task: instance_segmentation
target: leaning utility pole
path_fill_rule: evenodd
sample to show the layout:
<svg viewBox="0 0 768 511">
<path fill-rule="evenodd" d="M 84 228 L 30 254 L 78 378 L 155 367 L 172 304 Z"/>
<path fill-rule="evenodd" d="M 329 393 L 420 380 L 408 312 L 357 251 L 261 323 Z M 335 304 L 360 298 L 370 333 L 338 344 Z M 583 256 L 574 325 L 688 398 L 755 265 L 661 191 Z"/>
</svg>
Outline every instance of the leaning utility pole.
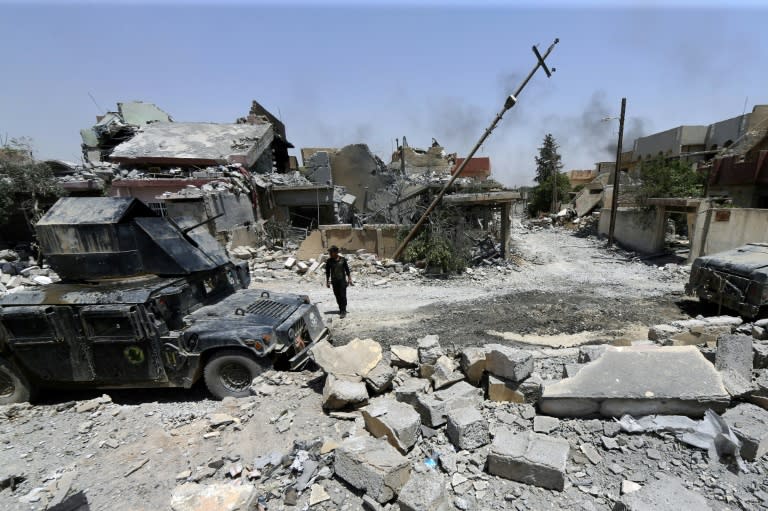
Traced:
<svg viewBox="0 0 768 511">
<path fill-rule="evenodd" d="M 616 160 L 613 179 L 614 183 L 613 188 L 611 204 L 611 213 L 608 240 L 608 247 L 612 246 L 614 242 L 614 232 L 617 213 L 619 191 L 620 189 L 619 182 L 623 135 L 626 104 L 626 98 L 622 98 L 621 105 L 621 111 L 619 121 L 619 129 L 617 149 Z"/>
<path fill-rule="evenodd" d="M 551 77 L 551 73 L 555 72 L 556 68 L 549 69 L 545 62 L 546 59 L 553 50 L 555 45 L 559 43 L 557 37 L 542 56 L 535 44 L 532 49 L 537 59 L 536 64 L 514 93 L 509 96 L 506 100 L 504 106 L 481 136 L 473 148 L 454 172 L 449 180 L 443 187 L 424 213 L 405 238 L 395 252 L 392 259 L 397 259 L 400 257 L 407 246 L 417 234 L 429 216 L 438 205 L 449 188 L 459 176 L 467 164 L 501 120 L 504 114 L 516 104 L 517 98 L 533 76 L 540 67 L 545 71 L 547 77 Z"/>
</svg>

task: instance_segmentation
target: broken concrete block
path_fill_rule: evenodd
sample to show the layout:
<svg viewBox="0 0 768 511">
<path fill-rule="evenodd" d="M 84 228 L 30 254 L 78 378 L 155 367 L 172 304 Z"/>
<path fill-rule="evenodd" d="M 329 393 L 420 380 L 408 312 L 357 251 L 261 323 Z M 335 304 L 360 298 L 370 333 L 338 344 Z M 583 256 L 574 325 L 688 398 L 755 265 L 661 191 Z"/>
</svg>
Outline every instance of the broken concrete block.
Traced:
<svg viewBox="0 0 768 511">
<path fill-rule="evenodd" d="M 421 417 L 422 423 L 432 428 L 435 428 L 445 424 L 448 411 L 458 408 L 478 405 L 483 399 L 480 390 L 474 387 L 465 381 L 462 381 L 452 386 L 435 392 L 431 394 L 422 395 L 418 395 L 414 404 L 414 407 Z"/>
<path fill-rule="evenodd" d="M 296 260 L 294 257 L 290 257 L 285 260 L 285 261 L 283 265 L 285 269 L 291 269 L 296 264 Z"/>
<path fill-rule="evenodd" d="M 768 330 L 764 327 L 753 325 L 751 328 L 750 332 L 753 338 L 759 340 L 765 340 L 768 336 Z"/>
<path fill-rule="evenodd" d="M 201 485 L 194 483 L 186 483 L 175 488 L 172 494 L 170 506 L 172 511 L 242 511 L 250 509 L 255 505 L 257 494 L 253 485 L 235 485 L 228 483 Z"/>
<path fill-rule="evenodd" d="M 768 342 L 753 342 L 753 369 L 764 369 L 768 368 Z"/>
<path fill-rule="evenodd" d="M 407 452 L 417 441 L 421 423 L 419 414 L 409 405 L 387 397 L 373 399 L 370 404 L 360 410 L 364 418 L 366 427 L 371 434 L 378 438 L 386 437 L 390 444 L 403 453 Z"/>
<path fill-rule="evenodd" d="M 385 359 L 382 359 L 377 366 L 372 369 L 365 378 L 365 381 L 373 394 L 380 394 L 388 390 L 392 386 L 392 382 L 395 376 L 395 370 L 387 363 Z"/>
<path fill-rule="evenodd" d="M 489 401 L 502 402 L 526 403 L 535 404 L 541 398 L 543 390 L 542 381 L 537 375 L 533 375 L 523 382 L 516 382 L 497 377 L 492 374 L 487 374 L 487 393 Z"/>
<path fill-rule="evenodd" d="M 433 367 L 432 373 L 429 379 L 432 381 L 434 389 L 437 390 L 455 383 L 464 379 L 464 375 L 458 369 L 458 364 L 452 359 L 446 356 L 440 356 Z"/>
<path fill-rule="evenodd" d="M 473 406 L 453 409 L 447 412 L 447 426 L 446 433 L 451 442 L 460 450 L 470 450 L 485 445 L 490 442 L 489 424 L 483 417 L 477 407 Z"/>
<path fill-rule="evenodd" d="M 374 369 L 382 359 L 382 352 L 381 345 L 372 339 L 353 339 L 347 345 L 335 347 L 326 341 L 318 342 L 311 350 L 311 355 L 313 359 L 326 373 L 338 376 L 355 376 L 366 377 L 370 371 Z"/>
<path fill-rule="evenodd" d="M 298 262 L 297 265 L 297 272 L 301 274 L 305 273 L 308 271 L 309 267 L 306 263 L 302 262 Z"/>
<path fill-rule="evenodd" d="M 649 328 L 648 339 L 654 341 L 661 343 L 676 334 L 681 332 L 681 328 L 666 324 L 658 324 L 660 325 L 655 325 Z"/>
<path fill-rule="evenodd" d="M 569 452 L 569 443 L 565 440 L 550 437 L 531 432 L 516 433 L 510 430 L 498 430 L 488 453 L 488 473 L 523 483 L 560 491 L 564 490 L 567 457 Z"/>
<path fill-rule="evenodd" d="M 587 345 L 579 347 L 578 363 L 585 363 L 592 362 L 598 359 L 604 354 L 608 347 L 608 345 L 604 344 L 597 345 Z"/>
<path fill-rule="evenodd" d="M 596 361 L 586 365 L 573 377 L 545 386 L 539 406 L 543 413 L 555 416 L 582 416 L 598 414 L 609 417 L 619 417 L 625 414 L 636 416 L 655 414 L 675 414 L 695 416 L 702 416 L 708 407 L 721 413 L 730 401 L 720 374 L 694 346 L 674 347 L 611 347 Z"/>
<path fill-rule="evenodd" d="M 439 337 L 436 335 L 429 335 L 417 340 L 419 360 L 420 364 L 427 364 L 434 365 L 440 356 L 445 355 L 439 343 Z"/>
<path fill-rule="evenodd" d="M 687 510 L 706 511 L 712 509 L 703 496 L 686 488 L 679 479 L 668 476 L 661 480 L 657 480 L 636 491 L 625 494 L 616 502 L 613 508 L 614 511 L 676 511 Z"/>
<path fill-rule="evenodd" d="M 435 511 L 442 510 L 450 502 L 449 497 L 446 491 L 446 483 L 442 474 L 436 471 L 430 470 L 422 473 L 414 473 L 400 492 L 397 501 L 400 511 Z"/>
<path fill-rule="evenodd" d="M 553 417 L 537 415 L 534 419 L 533 424 L 533 428 L 534 432 L 548 434 L 560 427 L 560 420 Z"/>
<path fill-rule="evenodd" d="M 336 475 L 352 486 L 363 491 L 378 502 L 383 503 L 390 501 L 396 496 L 409 479 L 411 469 L 409 460 L 403 456 L 385 440 L 366 436 L 346 439 L 335 452 L 334 470 Z"/>
<path fill-rule="evenodd" d="M 429 389 L 429 381 L 419 378 L 407 378 L 400 385 L 395 388 L 395 394 L 396 400 L 405 403 L 415 406 L 416 401 L 418 396 L 426 393 Z"/>
<path fill-rule="evenodd" d="M 488 345 L 486 356 L 486 370 L 490 373 L 498 377 L 517 382 L 521 381 L 528 377 L 533 370 L 533 357 L 531 353 L 521 350 L 502 345 Z"/>
<path fill-rule="evenodd" d="M 332 374 L 328 374 L 323 391 L 323 407 L 326 409 L 335 410 L 366 402 L 368 398 L 368 395 L 365 383 L 358 377 L 349 377 L 345 376 L 337 377 Z"/>
<path fill-rule="evenodd" d="M 745 395 L 752 391 L 751 377 L 753 362 L 753 342 L 751 336 L 743 335 L 729 335 L 719 336 L 717 344 L 715 367 L 722 375 L 725 387 L 733 397 Z"/>
<path fill-rule="evenodd" d="M 393 345 L 391 348 L 391 364 L 396 367 L 412 368 L 418 366 L 419 360 L 417 348 L 407 347 L 408 346 Z"/>
<path fill-rule="evenodd" d="M 485 348 L 477 347 L 471 347 L 463 349 L 460 356 L 460 366 L 466 377 L 469 382 L 476 386 L 480 385 L 486 366 L 486 352 Z"/>
<path fill-rule="evenodd" d="M 739 439 L 742 443 L 741 452 L 741 456 L 745 459 L 752 461 L 761 458 L 768 450 L 768 411 L 758 406 L 746 402 L 726 411 L 722 417 L 733 429 Z"/>
</svg>

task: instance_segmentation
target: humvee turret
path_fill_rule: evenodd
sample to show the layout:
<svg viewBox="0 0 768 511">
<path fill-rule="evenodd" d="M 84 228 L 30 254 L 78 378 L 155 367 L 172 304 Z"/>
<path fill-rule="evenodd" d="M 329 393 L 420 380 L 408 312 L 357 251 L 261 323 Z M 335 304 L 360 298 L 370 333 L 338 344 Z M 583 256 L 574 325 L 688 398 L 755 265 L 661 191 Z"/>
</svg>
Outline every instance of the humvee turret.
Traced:
<svg viewBox="0 0 768 511">
<path fill-rule="evenodd" d="M 61 198 L 35 226 L 40 246 L 52 268 L 57 272 L 63 281 L 6 295 L 0 299 L 0 404 L 29 400 L 36 390 L 48 387 L 124 388 L 131 387 L 190 387 L 201 378 L 215 398 L 246 396 L 253 378 L 273 364 L 295 369 L 305 364 L 310 346 L 329 335 L 316 307 L 304 296 L 249 289 L 250 278 L 246 262 L 234 263 L 204 227 L 182 219 L 174 221 L 159 216 L 140 201 L 130 198 Z"/>
</svg>

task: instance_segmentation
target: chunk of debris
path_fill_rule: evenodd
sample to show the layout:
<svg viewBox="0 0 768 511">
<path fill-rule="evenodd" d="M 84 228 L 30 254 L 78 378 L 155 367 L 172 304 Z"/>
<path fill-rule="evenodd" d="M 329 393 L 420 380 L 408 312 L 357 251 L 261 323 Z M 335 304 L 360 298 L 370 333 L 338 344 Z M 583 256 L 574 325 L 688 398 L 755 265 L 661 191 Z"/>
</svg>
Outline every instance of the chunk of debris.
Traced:
<svg viewBox="0 0 768 511">
<path fill-rule="evenodd" d="M 487 389 L 488 399 L 492 401 L 499 402 L 527 403 L 534 404 L 542 397 L 542 381 L 538 376 L 534 375 L 522 382 L 515 382 L 498 377 L 492 374 L 488 374 L 487 379 Z"/>
<path fill-rule="evenodd" d="M 397 345 L 394 345 L 390 347 L 392 357 L 391 364 L 396 367 L 411 368 L 417 367 L 419 362 L 418 350 L 415 348 Z"/>
<path fill-rule="evenodd" d="M 435 390 L 441 389 L 464 379 L 464 375 L 458 370 L 458 364 L 452 359 L 444 355 L 439 357 L 435 364 L 434 364 L 432 373 L 429 378 L 432 382 Z"/>
<path fill-rule="evenodd" d="M 399 494 L 397 502 L 399 506 L 400 511 L 440 511 L 449 502 L 447 493 L 445 487 L 446 483 L 443 475 L 437 471 L 431 470 L 421 473 L 414 473 L 402 489 Z"/>
<path fill-rule="evenodd" d="M 569 452 L 569 445 L 568 441 L 531 432 L 516 433 L 510 430 L 503 429 L 497 432 L 490 449 L 488 456 L 488 470 L 491 474 L 527 484 L 560 491 L 564 490 L 567 457 Z"/>
<path fill-rule="evenodd" d="M 768 342 L 753 342 L 753 369 L 764 369 L 768 368 Z"/>
<path fill-rule="evenodd" d="M 548 434 L 560 427 L 560 420 L 554 417 L 538 415 L 534 417 L 533 426 L 533 432 Z"/>
<path fill-rule="evenodd" d="M 468 381 L 477 387 L 481 382 L 483 374 L 486 368 L 486 349 L 483 347 L 470 347 L 462 350 L 460 357 L 460 366 Z"/>
<path fill-rule="evenodd" d="M 366 383 L 373 394 L 380 394 L 390 389 L 396 372 L 384 358 L 369 372 L 365 378 Z"/>
<path fill-rule="evenodd" d="M 602 356 L 608 348 L 608 344 L 602 344 L 598 345 L 588 345 L 579 347 L 578 362 L 582 364 L 592 362 L 596 360 Z"/>
<path fill-rule="evenodd" d="M 435 428 L 445 424 L 448 411 L 457 408 L 471 406 L 475 406 L 482 402 L 482 396 L 479 390 L 465 381 L 462 381 L 452 386 L 435 392 L 431 394 L 422 395 L 418 395 L 414 405 L 414 407 L 421 417 L 422 423 L 430 427 Z"/>
<path fill-rule="evenodd" d="M 319 484 L 312 484 L 311 491 L 309 501 L 309 506 L 312 507 L 323 502 L 325 502 L 331 499 L 330 495 L 328 494 L 323 486 Z"/>
<path fill-rule="evenodd" d="M 533 372 L 533 355 L 529 352 L 497 344 L 486 346 L 486 370 L 495 376 L 516 382 L 519 382 L 527 378 Z"/>
<path fill-rule="evenodd" d="M 96 398 L 86 401 L 80 403 L 75 406 L 75 411 L 78 413 L 90 412 L 96 410 L 102 405 L 107 404 L 112 402 L 111 396 L 105 394 L 100 397 Z"/>
<path fill-rule="evenodd" d="M 372 400 L 370 404 L 360 410 L 364 418 L 366 427 L 371 434 L 378 438 L 386 437 L 389 442 L 402 453 L 406 453 L 416 443 L 421 425 L 421 421 L 419 415 L 411 406 L 388 397 L 382 397 Z"/>
<path fill-rule="evenodd" d="M 476 406 L 451 409 L 447 414 L 447 424 L 446 433 L 451 442 L 460 450 L 471 450 L 483 446 L 490 442 L 489 426 L 488 422 L 483 417 Z"/>
<path fill-rule="evenodd" d="M 204 485 L 193 483 L 186 483 L 174 489 L 170 505 L 172 511 L 245 511 L 251 509 L 256 500 L 256 488 L 251 485 L 235 485 L 227 483 Z"/>
<path fill-rule="evenodd" d="M 665 476 L 665 478 L 648 484 L 639 490 L 628 493 L 622 496 L 614 505 L 614 511 L 645 511 L 649 510 L 660 511 L 670 511 L 691 510 L 704 511 L 712 510 L 703 496 L 686 488 L 680 480 L 673 477 Z"/>
<path fill-rule="evenodd" d="M 427 380 L 419 378 L 408 378 L 395 388 L 395 394 L 396 400 L 414 406 L 419 396 L 426 393 L 429 388 L 429 383 Z"/>
<path fill-rule="evenodd" d="M 445 355 L 439 343 L 439 337 L 436 335 L 428 335 L 417 340 L 419 361 L 422 364 L 434 365 L 440 356 Z"/>
<path fill-rule="evenodd" d="M 408 480 L 411 472 L 409 460 L 403 456 L 385 440 L 366 436 L 360 436 L 345 440 L 335 452 L 334 470 L 336 475 L 352 486 L 363 491 L 378 502 L 383 503 L 390 501 L 396 496 Z"/>
<path fill-rule="evenodd" d="M 584 416 L 596 414 L 611 417 L 616 417 L 626 414 L 637 416 L 652 414 L 681 414 L 701 417 L 708 408 L 722 412 L 731 400 L 725 388 L 721 376 L 695 346 L 669 347 L 638 346 L 634 347 L 611 347 L 596 361 L 586 365 L 573 377 L 545 386 L 539 406 L 543 413 L 555 416 Z"/>
<path fill-rule="evenodd" d="M 768 451 L 768 412 L 758 406 L 747 403 L 743 403 L 726 411 L 722 417 L 732 428 L 742 444 L 740 453 L 743 458 L 752 461 L 759 459 Z"/>
<path fill-rule="evenodd" d="M 328 374 L 323 390 L 323 408 L 331 410 L 336 410 L 344 408 L 348 406 L 359 404 L 366 402 L 368 398 L 368 394 L 365 383 L 358 377 L 338 377 L 333 374 Z"/>
<path fill-rule="evenodd" d="M 382 352 L 381 345 L 372 339 L 355 339 L 343 346 L 334 347 L 327 341 L 321 341 L 314 346 L 311 351 L 313 360 L 328 374 L 339 376 L 358 376 L 364 378 L 377 366 L 382 359 Z"/>
<path fill-rule="evenodd" d="M 753 342 L 751 336 L 743 335 L 729 335 L 721 335 L 717 341 L 717 347 L 715 363 L 715 367 L 721 373 L 725 387 L 733 397 L 740 397 L 748 394 L 753 390 L 751 382 L 753 363 Z"/>
</svg>

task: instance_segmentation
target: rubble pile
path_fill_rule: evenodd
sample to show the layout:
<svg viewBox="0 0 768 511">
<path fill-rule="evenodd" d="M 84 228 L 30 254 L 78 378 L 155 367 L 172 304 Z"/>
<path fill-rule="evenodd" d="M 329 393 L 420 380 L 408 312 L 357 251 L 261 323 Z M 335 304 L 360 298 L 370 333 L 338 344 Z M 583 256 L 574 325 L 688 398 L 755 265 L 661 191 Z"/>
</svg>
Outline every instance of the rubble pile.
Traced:
<svg viewBox="0 0 768 511">
<path fill-rule="evenodd" d="M 24 259 L 15 251 L 7 249 L 5 250 L 0 250 L 0 295 L 18 292 L 30 287 L 43 286 L 60 280 L 57 274 L 47 265 L 37 266 L 32 258 Z"/>
</svg>

